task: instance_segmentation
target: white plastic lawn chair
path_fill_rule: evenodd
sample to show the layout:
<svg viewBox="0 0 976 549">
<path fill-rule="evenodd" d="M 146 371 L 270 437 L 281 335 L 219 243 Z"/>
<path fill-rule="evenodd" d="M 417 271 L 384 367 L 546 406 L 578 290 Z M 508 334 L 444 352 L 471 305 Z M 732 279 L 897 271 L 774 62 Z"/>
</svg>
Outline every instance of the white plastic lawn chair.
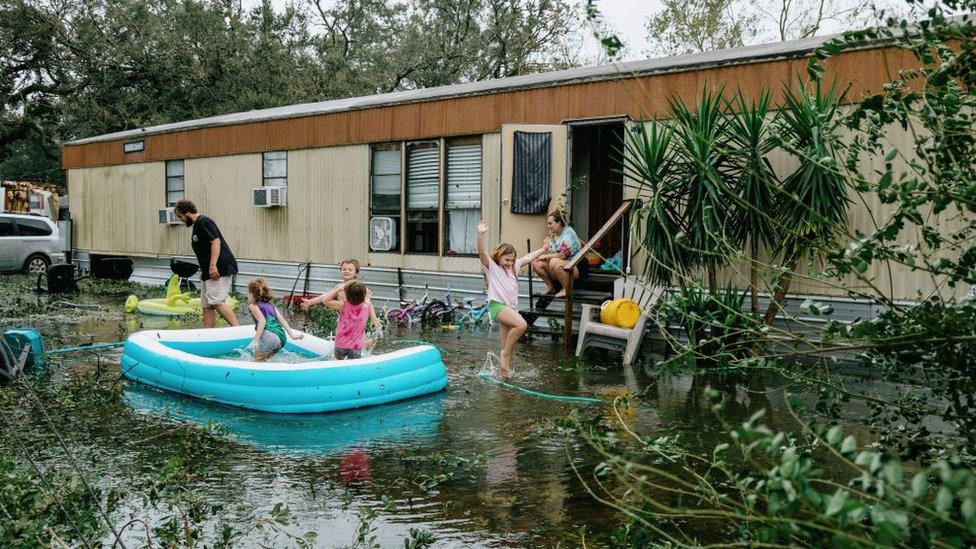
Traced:
<svg viewBox="0 0 976 549">
<path fill-rule="evenodd" d="M 614 281 L 613 299 L 629 298 L 637 303 L 642 313 L 636 325 L 630 329 L 599 322 L 601 307 L 584 303 L 582 310 L 576 355 L 580 356 L 586 347 L 594 347 L 623 350 L 623 364 L 628 365 L 633 362 L 642 340 L 649 310 L 657 303 L 663 293 L 663 287 L 650 288 L 632 278 L 626 279 L 621 277 Z"/>
</svg>

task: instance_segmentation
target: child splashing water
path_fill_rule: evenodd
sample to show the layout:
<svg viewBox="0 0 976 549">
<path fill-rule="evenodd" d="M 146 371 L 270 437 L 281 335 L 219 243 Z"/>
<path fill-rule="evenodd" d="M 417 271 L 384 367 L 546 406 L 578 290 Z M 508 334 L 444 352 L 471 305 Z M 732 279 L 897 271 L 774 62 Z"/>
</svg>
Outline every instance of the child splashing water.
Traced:
<svg viewBox="0 0 976 549">
<path fill-rule="evenodd" d="M 358 276 L 360 272 L 360 263 L 355 259 L 346 259 L 341 261 L 340 266 L 340 274 L 342 281 L 335 289 L 339 291 L 336 297 L 340 301 L 344 301 L 347 299 L 345 290 L 343 290 L 343 284 L 358 280 Z M 365 339 L 363 346 L 368 351 L 374 347 L 376 340 L 382 337 L 382 324 L 372 308 L 370 310 L 370 336 Z M 312 306 L 325 303 L 327 294 L 323 294 L 315 298 L 302 302 L 301 307 L 304 311 L 308 311 Z"/>
<path fill-rule="evenodd" d="M 548 249 L 549 239 L 544 243 L 543 247 L 517 259 L 514 247 L 506 243 L 499 244 L 489 256 L 485 242 L 485 235 L 490 227 L 482 219 L 477 226 L 477 243 L 478 251 L 488 285 L 488 300 L 489 316 L 500 325 L 501 352 L 499 373 L 500 377 L 508 377 L 515 345 L 527 329 L 527 322 L 518 312 L 518 272 L 525 266 L 529 264 Z"/>
<path fill-rule="evenodd" d="M 277 310 L 271 302 L 273 298 L 271 291 L 264 279 L 258 278 L 251 281 L 247 287 L 248 291 L 249 311 L 256 324 L 254 337 L 248 347 L 254 351 L 254 359 L 258 361 L 266 361 L 283 347 L 287 340 L 286 335 L 296 340 L 302 339 L 304 334 L 293 331 L 287 321 Z"/>
<path fill-rule="evenodd" d="M 356 280 L 349 280 L 322 296 L 322 302 L 328 307 L 339 312 L 339 316 L 335 336 L 335 359 L 340 360 L 361 358 L 365 339 L 365 329 L 367 321 L 371 316 L 375 316 L 371 303 L 371 293 L 363 283 Z M 342 301 L 339 297 L 340 292 L 344 292 L 346 299 Z"/>
</svg>

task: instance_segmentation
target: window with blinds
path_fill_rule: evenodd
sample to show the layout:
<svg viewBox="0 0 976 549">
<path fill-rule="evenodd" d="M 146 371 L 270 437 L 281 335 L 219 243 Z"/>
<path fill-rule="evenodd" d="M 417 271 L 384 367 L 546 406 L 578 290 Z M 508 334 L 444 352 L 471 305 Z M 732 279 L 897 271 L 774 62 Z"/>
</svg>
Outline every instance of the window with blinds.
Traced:
<svg viewBox="0 0 976 549">
<path fill-rule="evenodd" d="M 165 162 L 165 187 L 166 207 L 174 206 L 176 202 L 184 198 L 185 185 L 184 176 L 184 160 L 170 160 Z"/>
<path fill-rule="evenodd" d="M 263 183 L 264 186 L 268 186 L 287 187 L 287 151 L 275 151 L 273 152 L 265 152 L 262 159 Z"/>
<path fill-rule="evenodd" d="M 446 148 L 445 201 L 445 253 L 450 255 L 461 254 L 477 254 L 476 237 L 476 226 L 481 217 L 482 168 L 482 150 L 481 137 L 448 141 Z"/>
<path fill-rule="evenodd" d="M 401 145 L 397 143 L 375 145 L 371 148 L 370 205 L 371 218 L 380 217 L 392 218 L 392 228 L 398 236 L 400 231 L 401 209 Z M 388 249 L 384 245 L 379 251 L 399 252 L 399 238 L 393 238 L 394 245 Z"/>
<path fill-rule="evenodd" d="M 407 162 L 406 191 L 406 202 L 405 251 L 412 253 L 438 253 L 438 237 L 440 194 L 440 143 L 436 141 L 408 143 L 406 150 Z"/>
</svg>

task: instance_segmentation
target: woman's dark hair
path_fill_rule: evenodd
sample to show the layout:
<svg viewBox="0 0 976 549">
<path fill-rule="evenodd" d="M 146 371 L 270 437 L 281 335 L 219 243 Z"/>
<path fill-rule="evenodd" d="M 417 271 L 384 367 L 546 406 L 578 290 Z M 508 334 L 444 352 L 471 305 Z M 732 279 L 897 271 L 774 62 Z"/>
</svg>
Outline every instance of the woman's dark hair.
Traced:
<svg viewBox="0 0 976 549">
<path fill-rule="evenodd" d="M 353 305 L 358 305 L 364 302 L 365 300 L 367 290 L 366 285 L 359 281 L 355 281 L 345 287 L 345 295 L 348 302 Z"/>
<path fill-rule="evenodd" d="M 554 222 L 558 223 L 562 226 L 566 228 L 567 224 L 562 212 L 558 210 L 551 212 L 547 216 L 552 218 Z"/>
</svg>

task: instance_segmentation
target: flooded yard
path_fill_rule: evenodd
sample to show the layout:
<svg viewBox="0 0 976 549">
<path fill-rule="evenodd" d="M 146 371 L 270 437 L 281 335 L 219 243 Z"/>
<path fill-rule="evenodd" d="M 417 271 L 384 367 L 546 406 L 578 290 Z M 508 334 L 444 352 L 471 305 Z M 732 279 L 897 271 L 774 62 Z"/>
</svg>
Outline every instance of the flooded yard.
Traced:
<svg viewBox="0 0 976 549">
<path fill-rule="evenodd" d="M 574 409 L 588 419 L 615 415 L 609 405 L 564 402 L 531 395 L 484 381 L 487 355 L 497 351 L 497 333 L 480 331 L 387 332 L 376 352 L 406 347 L 402 340 L 426 340 L 443 348 L 450 386 L 438 394 L 393 404 L 329 414 L 291 415 L 257 413 L 163 392 L 120 378 L 118 350 L 70 355 L 53 360 L 43 369 L 26 373 L 38 392 L 24 392 L 20 383 L 0 388 L 0 411 L 7 420 L 0 450 L 18 460 L 31 459 L 43 470 L 75 467 L 118 503 L 112 518 L 129 547 L 147 544 L 147 527 L 160 529 L 155 544 L 175 515 L 174 502 L 190 502 L 199 512 L 194 521 L 176 520 L 174 528 L 192 528 L 205 545 L 266 546 L 401 546 L 410 538 L 442 547 L 609 547 L 625 517 L 595 499 L 576 475 L 589 479 L 601 457 L 562 423 Z M 678 373 L 663 375 L 650 366 L 623 369 L 612 355 L 607 360 L 571 361 L 562 357 L 562 345 L 540 338 L 518 347 L 511 383 L 550 394 L 594 397 L 608 402 L 627 393 L 644 395 L 620 412 L 629 428 L 645 437 L 678 436 L 707 453 L 725 431 L 712 412 L 705 390 L 716 382 Z M 79 295 L 35 297 L 23 276 L 0 277 L 5 302 L 0 328 L 31 327 L 42 333 L 49 348 L 119 340 L 139 329 L 199 327 L 198 318 L 170 320 L 122 313 L 129 284 L 83 284 Z M 792 424 L 774 380 L 755 379 L 747 389 L 733 389 L 725 421 L 740 422 L 764 407 L 770 427 L 787 428 Z M 855 423 L 864 411 L 851 408 L 846 413 Z M 293 326 L 303 326 L 302 315 L 293 315 Z M 144 294 L 162 289 L 137 288 Z"/>
</svg>

